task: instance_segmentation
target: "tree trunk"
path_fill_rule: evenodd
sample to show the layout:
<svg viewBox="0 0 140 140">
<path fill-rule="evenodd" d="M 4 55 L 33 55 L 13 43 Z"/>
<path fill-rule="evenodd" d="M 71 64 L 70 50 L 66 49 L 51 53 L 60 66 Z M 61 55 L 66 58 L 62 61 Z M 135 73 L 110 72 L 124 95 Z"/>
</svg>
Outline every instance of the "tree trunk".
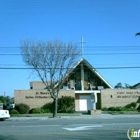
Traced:
<svg viewBox="0 0 140 140">
<path fill-rule="evenodd" d="M 57 99 L 58 98 L 54 99 L 54 108 L 53 117 L 57 117 L 57 110 L 58 104 L 57 103 Z"/>
</svg>

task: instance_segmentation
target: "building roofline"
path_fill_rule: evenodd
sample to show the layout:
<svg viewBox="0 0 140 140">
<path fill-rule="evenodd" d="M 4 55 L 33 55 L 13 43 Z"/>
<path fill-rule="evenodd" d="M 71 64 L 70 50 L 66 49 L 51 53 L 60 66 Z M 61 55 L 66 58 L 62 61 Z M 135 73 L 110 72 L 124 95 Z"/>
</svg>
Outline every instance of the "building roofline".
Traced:
<svg viewBox="0 0 140 140">
<path fill-rule="evenodd" d="M 93 72 L 100 78 L 112 89 L 114 88 L 100 75 L 97 71 L 86 59 L 82 58 L 74 65 L 74 66 L 68 73 L 66 76 L 67 77 L 78 65 L 82 62 L 84 62 L 87 67 L 91 69 L 92 73 Z"/>
</svg>

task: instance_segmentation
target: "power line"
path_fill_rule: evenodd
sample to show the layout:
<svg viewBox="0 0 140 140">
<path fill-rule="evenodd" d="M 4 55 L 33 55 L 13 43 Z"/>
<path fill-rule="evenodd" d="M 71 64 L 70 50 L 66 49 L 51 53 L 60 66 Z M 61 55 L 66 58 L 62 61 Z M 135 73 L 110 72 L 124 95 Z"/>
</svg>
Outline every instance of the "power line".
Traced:
<svg viewBox="0 0 140 140">
<path fill-rule="evenodd" d="M 127 55 L 134 54 L 135 55 L 136 54 L 140 54 L 140 52 L 134 53 L 136 52 L 132 53 L 86 53 L 83 55 Z M 4 54 L 0 54 L 1 55 L 23 55 L 21 54 L 8 54 L 2 53 Z M 59 54 L 62 55 L 67 55 L 65 54 Z M 44 55 L 48 55 L 50 54 L 46 54 Z M 58 54 L 53 54 L 56 55 Z M 77 54 L 80 55 L 82 54 Z M 75 55 L 74 53 L 73 55 Z M 41 55 L 41 54 L 40 53 L 40 55 Z"/>
<path fill-rule="evenodd" d="M 111 46 L 113 45 L 109 46 L 99 46 L 95 45 L 97 46 L 93 45 L 85 45 L 85 47 L 91 48 L 89 47 L 96 48 L 102 48 L 100 47 L 107 48 L 111 48 L 109 49 L 114 48 L 122 47 L 120 48 L 124 47 L 129 48 L 140 47 L 140 46 L 124 46 L 126 45 L 120 46 L 113 46 L 115 45 Z M 19 46 L 20 47 L 17 46 L 0 46 L 0 50 L 2 48 L 22 48 Z M 76 46 L 80 48 L 82 47 L 80 46 Z M 74 41 L 73 43 L 75 43 Z"/>
<path fill-rule="evenodd" d="M 119 63 L 121 62 L 115 64 L 113 63 L 99 63 L 97 64 L 98 63 L 92 64 L 97 66 L 98 65 L 102 66 L 100 65 L 104 65 L 108 66 L 106 65 L 111 66 L 113 65 L 113 67 L 116 66 L 114 67 L 119 67 L 117 66 L 121 67 L 122 64 L 124 66 L 125 65 L 129 66 L 136 65 L 134 66 L 139 65 L 140 65 L 140 62 L 136 63 Z M 10 66 L 19 66 L 17 67 L 21 66 L 24 67 L 22 66 L 26 67 L 28 65 L 24 64 L 18 63 L 20 64 L 14 63 L 6 63 L 8 64 L 4 63 L 0 63 L 0 67 L 4 67 L 7 66 L 5 67 Z M 120 66 L 119 66 L 119 65 L 120 65 Z"/>
<path fill-rule="evenodd" d="M 140 66 L 134 66 L 134 67 L 97 67 L 97 68 L 93 68 L 93 69 L 139 69 L 140 68 Z M 0 67 L 1 71 L 3 68 L 4 70 L 31 70 L 35 68 L 19 68 L 19 67 Z M 67 68 L 56 68 L 56 69 L 67 69 Z M 45 68 L 45 69 L 51 69 L 51 68 Z M 44 68 L 39 68 L 39 69 L 44 69 Z M 73 69 L 73 68 L 69 68 L 69 69 Z M 89 69 L 88 67 L 87 69 Z M 52 69 L 53 69 L 53 68 Z M 79 68 L 80 69 L 80 68 Z M 86 68 L 85 69 L 86 69 Z"/>
</svg>

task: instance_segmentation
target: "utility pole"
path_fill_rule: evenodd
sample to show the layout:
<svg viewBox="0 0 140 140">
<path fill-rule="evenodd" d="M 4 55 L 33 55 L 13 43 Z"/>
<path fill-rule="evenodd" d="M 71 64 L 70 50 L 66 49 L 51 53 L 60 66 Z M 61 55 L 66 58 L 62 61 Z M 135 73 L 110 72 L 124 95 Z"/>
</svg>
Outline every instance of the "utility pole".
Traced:
<svg viewBox="0 0 140 140">
<path fill-rule="evenodd" d="M 4 93 L 4 98 L 5 96 L 5 91 Z"/>
<path fill-rule="evenodd" d="M 84 42 L 83 37 L 81 37 L 81 41 L 78 43 L 81 43 L 81 48 L 82 58 L 84 58 L 84 47 L 83 49 L 84 46 L 83 45 L 87 42 Z"/>
</svg>

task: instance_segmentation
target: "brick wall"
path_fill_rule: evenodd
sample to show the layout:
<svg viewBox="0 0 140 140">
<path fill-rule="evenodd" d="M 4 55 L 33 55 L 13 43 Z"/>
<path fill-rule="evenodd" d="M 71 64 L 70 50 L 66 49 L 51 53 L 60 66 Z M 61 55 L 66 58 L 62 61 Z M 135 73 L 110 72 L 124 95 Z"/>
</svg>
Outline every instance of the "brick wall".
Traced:
<svg viewBox="0 0 140 140">
<path fill-rule="evenodd" d="M 53 100 L 48 92 L 49 91 L 43 90 L 15 90 L 14 93 L 14 100 L 15 104 L 24 103 L 28 105 L 29 105 L 30 109 L 33 108 L 37 108 L 41 107 L 47 103 L 49 103 L 53 101 Z M 59 97 L 64 96 L 70 96 L 75 97 L 75 95 L 74 90 L 60 90 L 60 92 Z"/>
<path fill-rule="evenodd" d="M 33 81 L 35 82 L 30 82 L 30 89 L 32 86 L 32 89 L 44 89 L 46 86 L 42 83 L 44 82 L 37 81 Z"/>
<path fill-rule="evenodd" d="M 104 107 L 108 107 L 124 106 L 128 104 L 133 102 L 140 103 L 140 90 L 128 89 L 107 89 L 105 90 L 101 90 L 101 106 L 102 108 Z"/>
</svg>

